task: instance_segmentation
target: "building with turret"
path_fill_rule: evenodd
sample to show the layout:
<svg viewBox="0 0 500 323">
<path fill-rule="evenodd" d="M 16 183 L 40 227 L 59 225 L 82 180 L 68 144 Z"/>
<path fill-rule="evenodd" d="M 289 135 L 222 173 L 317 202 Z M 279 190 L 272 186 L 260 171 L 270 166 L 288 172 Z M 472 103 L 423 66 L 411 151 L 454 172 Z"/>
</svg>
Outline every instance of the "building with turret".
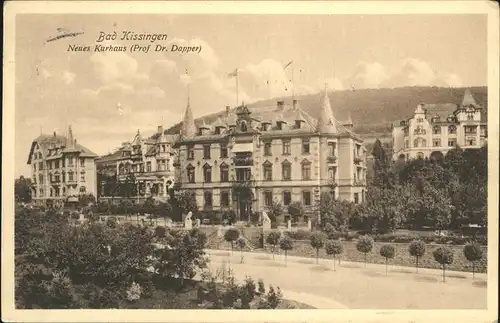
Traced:
<svg viewBox="0 0 500 323">
<path fill-rule="evenodd" d="M 286 207 L 293 202 L 301 202 L 309 212 L 319 199 L 321 192 L 329 192 L 337 198 L 360 203 L 365 199 L 366 183 L 366 153 L 361 138 L 352 131 L 352 120 L 342 123 L 335 118 L 331 109 L 329 96 L 325 88 L 321 104 L 321 112 L 319 118 L 314 118 L 300 108 L 298 100 L 294 100 L 289 104 L 279 100 L 276 105 L 262 108 L 249 108 L 243 104 L 235 109 L 226 108 L 226 113 L 213 122 L 206 122 L 203 118 L 196 125 L 189 99 L 184 115 L 179 136 L 175 141 L 175 148 L 178 152 L 175 164 L 178 187 L 195 192 L 199 208 L 203 210 L 217 210 L 229 208 L 235 211 L 239 220 L 248 220 L 252 212 L 267 211 L 274 201 L 278 201 Z"/>
<path fill-rule="evenodd" d="M 100 199 L 106 198 L 123 197 L 133 197 L 139 200 L 151 197 L 161 201 L 168 199 L 168 188 L 174 184 L 174 160 L 175 152 L 173 148 L 173 144 L 178 136 L 165 134 L 162 126 L 159 126 L 156 133 L 152 136 L 148 138 L 143 138 L 139 129 L 132 141 L 123 143 L 114 153 L 99 157 L 96 161 L 99 175 L 99 182 L 98 195 Z"/>
<path fill-rule="evenodd" d="M 461 104 L 448 103 L 440 104 L 419 104 L 416 108 L 413 116 L 405 120 L 399 121 L 394 124 L 392 129 L 393 149 L 393 160 L 401 159 L 405 160 L 430 157 L 434 155 L 446 154 L 449 150 L 458 146 L 465 149 L 476 149 L 485 145 L 487 141 L 487 109 L 477 104 L 471 92 L 468 88 L 464 94 Z"/>
<path fill-rule="evenodd" d="M 46 135 L 42 134 L 32 142 L 27 163 L 31 167 L 32 197 L 35 203 L 42 205 L 62 205 L 67 202 L 78 202 L 78 195 L 91 194 L 97 196 L 95 159 L 97 155 L 85 147 L 79 144 L 73 137 L 71 126 L 69 126 L 67 136 L 58 135 L 55 131 L 52 135 Z"/>
</svg>

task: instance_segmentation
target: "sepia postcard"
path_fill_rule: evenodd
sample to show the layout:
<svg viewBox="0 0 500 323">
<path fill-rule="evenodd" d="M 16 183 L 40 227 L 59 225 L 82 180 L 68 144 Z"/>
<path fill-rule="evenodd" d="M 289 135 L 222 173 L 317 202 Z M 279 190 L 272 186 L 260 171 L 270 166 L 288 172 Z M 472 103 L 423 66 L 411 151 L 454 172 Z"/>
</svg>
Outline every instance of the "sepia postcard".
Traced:
<svg viewBox="0 0 500 323">
<path fill-rule="evenodd" d="M 494 2 L 480 1 L 233 2 L 59 1 L 10 1 L 4 5 L 2 199 L 2 321 L 13 322 L 496 322 L 498 307 L 498 210 L 499 8 Z"/>
</svg>

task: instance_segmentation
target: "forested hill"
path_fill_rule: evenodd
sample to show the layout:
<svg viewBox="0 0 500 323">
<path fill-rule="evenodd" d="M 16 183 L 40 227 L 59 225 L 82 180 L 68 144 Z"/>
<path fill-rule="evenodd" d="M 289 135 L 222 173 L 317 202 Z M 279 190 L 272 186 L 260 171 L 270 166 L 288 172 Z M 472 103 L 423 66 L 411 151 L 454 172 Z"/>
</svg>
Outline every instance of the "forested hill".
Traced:
<svg viewBox="0 0 500 323">
<path fill-rule="evenodd" d="M 418 103 L 461 103 L 466 88 L 424 87 L 403 87 L 391 89 L 363 89 L 352 91 L 334 91 L 329 94 L 331 104 L 335 117 L 340 121 L 346 120 L 350 109 L 355 132 L 365 137 L 371 137 L 375 135 L 389 135 L 391 124 L 395 121 L 407 118 L 412 115 Z M 314 117 L 319 115 L 322 93 L 296 96 L 299 101 L 299 106 Z M 487 108 L 487 87 L 471 87 L 470 89 L 477 103 Z M 277 100 L 284 100 L 286 104 L 291 104 L 292 97 L 280 97 L 248 104 L 249 108 L 255 108 L 275 105 Z M 223 114 L 222 110 L 221 113 L 208 115 L 205 121 L 209 122 Z M 168 130 L 169 133 L 178 132 L 181 124 L 177 124 Z"/>
</svg>

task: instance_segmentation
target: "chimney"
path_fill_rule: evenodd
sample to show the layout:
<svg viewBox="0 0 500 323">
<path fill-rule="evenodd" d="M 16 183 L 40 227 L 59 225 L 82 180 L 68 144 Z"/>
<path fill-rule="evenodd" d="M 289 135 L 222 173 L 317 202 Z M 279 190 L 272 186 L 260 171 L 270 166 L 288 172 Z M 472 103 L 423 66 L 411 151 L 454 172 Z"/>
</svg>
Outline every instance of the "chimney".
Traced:
<svg viewBox="0 0 500 323">
<path fill-rule="evenodd" d="M 77 139 L 74 139 L 74 143 L 76 147 L 77 141 Z"/>
<path fill-rule="evenodd" d="M 55 138 L 56 136 L 56 132 L 54 130 L 53 135 Z"/>
<path fill-rule="evenodd" d="M 281 110 L 284 108 L 284 101 L 277 101 L 277 107 L 280 111 Z"/>
<path fill-rule="evenodd" d="M 298 105 L 298 101 L 299 100 L 295 99 L 293 101 L 293 109 L 297 109 Z"/>
<path fill-rule="evenodd" d="M 230 111 L 230 106 L 226 106 L 226 115 L 229 115 Z"/>
<path fill-rule="evenodd" d="M 161 126 L 158 126 L 158 128 L 157 132 L 161 134 L 163 133 L 163 126 L 159 125 Z"/>
</svg>

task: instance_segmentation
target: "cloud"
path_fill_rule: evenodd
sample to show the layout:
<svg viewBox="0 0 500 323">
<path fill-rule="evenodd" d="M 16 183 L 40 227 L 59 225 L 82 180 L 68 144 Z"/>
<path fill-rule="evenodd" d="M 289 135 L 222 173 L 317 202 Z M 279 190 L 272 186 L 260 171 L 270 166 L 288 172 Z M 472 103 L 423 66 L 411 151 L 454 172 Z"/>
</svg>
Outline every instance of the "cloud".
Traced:
<svg viewBox="0 0 500 323">
<path fill-rule="evenodd" d="M 376 88 L 385 81 L 388 77 L 386 69 L 383 65 L 377 62 L 370 63 L 364 62 L 360 62 L 356 67 L 353 73 L 344 81 L 349 87 L 352 86 L 356 88 Z"/>
<path fill-rule="evenodd" d="M 72 83 L 76 76 L 77 75 L 66 70 L 65 69 L 62 73 L 62 78 L 65 83 L 68 84 Z"/>
</svg>

